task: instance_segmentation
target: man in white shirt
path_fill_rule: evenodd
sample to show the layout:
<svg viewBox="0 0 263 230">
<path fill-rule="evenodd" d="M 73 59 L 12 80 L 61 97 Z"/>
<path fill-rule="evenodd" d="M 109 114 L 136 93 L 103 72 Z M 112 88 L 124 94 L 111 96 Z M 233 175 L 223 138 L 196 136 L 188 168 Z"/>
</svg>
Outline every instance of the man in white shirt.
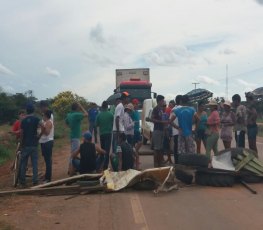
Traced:
<svg viewBox="0 0 263 230">
<path fill-rule="evenodd" d="M 124 133 L 124 112 L 124 107 L 129 101 L 129 96 L 130 96 L 128 92 L 122 92 L 120 99 L 121 99 L 121 103 L 118 104 L 115 109 L 114 116 L 113 131 L 112 150 L 113 153 L 116 153 L 118 141 L 118 136 L 119 138 L 120 133 Z"/>
</svg>

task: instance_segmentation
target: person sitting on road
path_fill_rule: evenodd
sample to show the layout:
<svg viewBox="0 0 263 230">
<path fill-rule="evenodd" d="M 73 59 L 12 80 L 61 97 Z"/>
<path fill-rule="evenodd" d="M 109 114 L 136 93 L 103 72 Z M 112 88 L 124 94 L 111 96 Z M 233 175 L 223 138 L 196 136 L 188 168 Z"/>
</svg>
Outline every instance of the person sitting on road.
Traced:
<svg viewBox="0 0 263 230">
<path fill-rule="evenodd" d="M 82 143 L 77 151 L 73 152 L 71 156 L 72 162 L 75 172 L 79 172 L 80 174 L 91 173 L 95 173 L 97 168 L 96 161 L 96 157 L 97 159 L 96 153 L 100 154 L 104 154 L 107 152 L 104 150 L 97 144 L 92 143 L 92 134 L 88 131 L 83 134 L 83 143 Z M 80 159 L 79 160 L 78 155 L 80 155 Z M 74 173 L 72 171 L 71 177 Z"/>
<path fill-rule="evenodd" d="M 118 167 L 119 171 L 125 171 L 129 169 L 133 169 L 134 165 L 135 157 L 135 153 L 133 150 L 132 146 L 127 142 L 126 135 L 123 133 L 121 133 L 119 137 L 119 141 L 121 150 L 121 152 L 118 152 Z"/>
</svg>

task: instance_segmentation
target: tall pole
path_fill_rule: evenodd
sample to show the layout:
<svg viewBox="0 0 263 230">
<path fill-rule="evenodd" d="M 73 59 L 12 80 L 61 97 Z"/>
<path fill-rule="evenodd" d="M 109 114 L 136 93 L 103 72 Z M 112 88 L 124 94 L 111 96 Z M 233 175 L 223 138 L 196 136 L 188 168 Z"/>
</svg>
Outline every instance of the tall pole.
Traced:
<svg viewBox="0 0 263 230">
<path fill-rule="evenodd" d="M 201 84 L 197 82 L 193 82 L 192 84 L 194 84 L 195 88 L 196 91 L 196 85 Z"/>
<path fill-rule="evenodd" d="M 228 100 L 228 64 L 226 64 L 226 100 Z"/>
</svg>

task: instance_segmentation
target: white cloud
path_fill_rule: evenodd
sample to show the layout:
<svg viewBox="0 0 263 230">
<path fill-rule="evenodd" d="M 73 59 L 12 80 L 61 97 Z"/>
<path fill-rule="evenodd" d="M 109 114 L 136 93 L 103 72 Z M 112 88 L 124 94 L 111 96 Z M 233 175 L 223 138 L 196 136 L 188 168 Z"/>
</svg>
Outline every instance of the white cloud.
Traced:
<svg viewBox="0 0 263 230">
<path fill-rule="evenodd" d="M 220 54 L 230 55 L 231 54 L 235 54 L 236 53 L 233 49 L 227 48 L 226 48 L 222 51 L 220 51 Z"/>
<path fill-rule="evenodd" d="M 54 77 L 60 77 L 61 75 L 59 71 L 55 69 L 49 68 L 51 67 L 46 67 L 45 72 L 46 70 L 46 74 L 47 74 Z"/>
<path fill-rule="evenodd" d="M 14 75 L 14 72 L 7 67 L 0 63 L 0 74 L 3 75 Z"/>
<path fill-rule="evenodd" d="M 213 79 L 213 78 L 206 76 L 198 76 L 197 78 L 198 82 L 211 85 L 219 85 L 219 82 L 218 81 Z"/>
<path fill-rule="evenodd" d="M 237 82 L 241 85 L 246 87 L 251 90 L 253 90 L 251 89 L 256 87 L 258 85 L 254 83 L 250 83 L 246 81 L 241 79 L 237 79 Z"/>
</svg>

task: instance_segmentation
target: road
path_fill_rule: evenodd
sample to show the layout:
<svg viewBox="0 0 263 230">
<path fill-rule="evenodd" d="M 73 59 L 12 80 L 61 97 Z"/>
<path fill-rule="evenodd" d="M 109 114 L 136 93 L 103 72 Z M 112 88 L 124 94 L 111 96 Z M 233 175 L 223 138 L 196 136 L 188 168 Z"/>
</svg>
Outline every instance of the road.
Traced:
<svg viewBox="0 0 263 230">
<path fill-rule="evenodd" d="M 228 230 L 233 229 L 263 229 L 263 188 L 262 184 L 255 184 L 251 185 L 259 194 L 253 195 L 246 189 L 238 184 L 231 188 L 224 188 L 204 187 L 195 185 L 187 186 L 180 184 L 179 190 L 166 193 L 161 193 L 156 196 L 150 191 L 141 192 L 130 190 L 126 190 L 118 193 L 81 195 L 71 198 L 67 196 L 46 197 L 30 196 L 15 196 L 7 198 L 0 198 L 0 229 L 43 229 L 105 229 L 109 230 L 114 229 L 118 230 L 149 229 L 157 230 L 174 229 L 207 229 L 220 230 L 224 229 Z M 63 177 L 66 173 L 58 167 L 61 163 L 66 164 L 66 159 L 61 158 L 68 149 L 65 149 L 54 157 L 54 173 L 55 179 Z M 152 167 L 152 156 L 145 155 L 141 156 L 142 168 Z M 261 161 L 263 157 L 263 139 L 260 139 L 258 144 Z M 144 147 L 146 152 L 148 147 Z"/>
</svg>

